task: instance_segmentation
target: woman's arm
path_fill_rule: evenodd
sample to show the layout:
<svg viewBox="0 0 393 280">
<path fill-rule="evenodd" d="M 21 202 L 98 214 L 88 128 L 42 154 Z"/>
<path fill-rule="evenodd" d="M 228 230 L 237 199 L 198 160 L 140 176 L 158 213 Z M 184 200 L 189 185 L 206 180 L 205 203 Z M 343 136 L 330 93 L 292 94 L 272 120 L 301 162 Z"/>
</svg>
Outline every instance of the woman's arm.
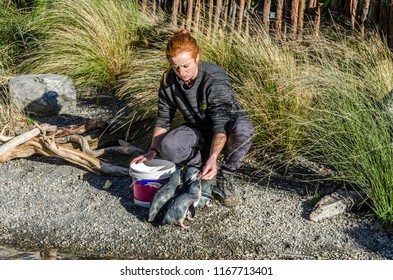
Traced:
<svg viewBox="0 0 393 280">
<path fill-rule="evenodd" d="M 217 165 L 217 160 L 220 153 L 223 149 L 226 143 L 227 139 L 227 138 L 226 134 L 222 133 L 217 133 L 213 138 L 210 153 L 210 155 L 202 172 L 202 179 L 207 180 L 213 179 L 216 175 L 218 170 Z"/>
<path fill-rule="evenodd" d="M 140 163 L 144 161 L 153 159 L 157 155 L 159 150 L 159 146 L 163 137 L 164 137 L 167 132 L 167 130 L 163 128 L 159 127 L 155 127 L 153 131 L 152 142 L 150 147 L 147 153 L 138 156 L 133 159 L 132 158 L 131 164 L 134 163 Z"/>
</svg>

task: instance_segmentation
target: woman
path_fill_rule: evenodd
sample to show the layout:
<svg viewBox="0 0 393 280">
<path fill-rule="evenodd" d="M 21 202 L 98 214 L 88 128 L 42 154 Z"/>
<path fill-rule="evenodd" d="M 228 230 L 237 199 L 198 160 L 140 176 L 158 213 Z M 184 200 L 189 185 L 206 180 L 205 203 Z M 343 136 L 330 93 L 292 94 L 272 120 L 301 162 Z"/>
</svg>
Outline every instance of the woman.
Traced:
<svg viewBox="0 0 393 280">
<path fill-rule="evenodd" d="M 191 35 L 188 30 L 183 30 L 174 34 L 167 43 L 166 55 L 171 67 L 164 74 L 160 84 L 157 114 L 151 147 L 148 152 L 133 159 L 131 163 L 138 163 L 152 159 L 159 154 L 165 159 L 179 165 L 200 166 L 202 179 L 211 180 L 217 175 L 217 185 L 225 192 L 225 198 L 220 201 L 226 206 L 234 206 L 242 203 L 236 187 L 233 183 L 233 176 L 240 166 L 242 160 L 251 147 L 254 130 L 253 126 L 243 110 L 236 100 L 226 71 L 217 65 L 207 62 L 200 61 L 200 49 L 196 40 Z M 170 130 L 172 121 L 177 109 L 182 113 L 185 123 L 177 128 Z M 222 151 L 224 156 L 221 166 L 218 168 L 217 158 Z"/>
</svg>

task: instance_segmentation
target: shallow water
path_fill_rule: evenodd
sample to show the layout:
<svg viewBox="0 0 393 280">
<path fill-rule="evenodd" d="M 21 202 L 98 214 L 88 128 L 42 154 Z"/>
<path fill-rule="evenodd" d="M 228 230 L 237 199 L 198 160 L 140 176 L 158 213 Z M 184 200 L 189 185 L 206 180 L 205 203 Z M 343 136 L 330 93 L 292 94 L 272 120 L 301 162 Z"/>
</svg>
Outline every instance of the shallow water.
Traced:
<svg viewBox="0 0 393 280">
<path fill-rule="evenodd" d="M 78 256 L 70 254 L 66 254 L 58 252 L 55 251 L 57 250 L 49 250 L 48 252 L 38 251 L 24 251 L 17 249 L 9 247 L 4 246 L 0 246 L 0 260 L 41 260 L 45 259 L 54 260 L 58 259 L 59 260 L 75 260 L 80 259 Z"/>
</svg>

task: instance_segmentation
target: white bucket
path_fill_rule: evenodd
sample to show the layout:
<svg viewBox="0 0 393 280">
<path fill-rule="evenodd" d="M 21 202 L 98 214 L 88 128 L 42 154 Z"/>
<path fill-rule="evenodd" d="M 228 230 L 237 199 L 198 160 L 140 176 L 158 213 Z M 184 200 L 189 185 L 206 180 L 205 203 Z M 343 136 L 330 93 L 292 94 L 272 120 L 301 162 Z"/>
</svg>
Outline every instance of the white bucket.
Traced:
<svg viewBox="0 0 393 280">
<path fill-rule="evenodd" d="M 145 161 L 141 163 L 135 163 L 131 164 L 130 168 L 129 173 L 133 178 L 132 188 L 133 188 L 134 203 L 139 206 L 146 208 L 150 208 L 150 204 L 153 199 L 155 194 L 161 186 L 167 183 L 171 175 L 176 169 L 176 165 L 173 163 L 165 160 L 159 159 L 154 159 L 149 161 Z"/>
</svg>

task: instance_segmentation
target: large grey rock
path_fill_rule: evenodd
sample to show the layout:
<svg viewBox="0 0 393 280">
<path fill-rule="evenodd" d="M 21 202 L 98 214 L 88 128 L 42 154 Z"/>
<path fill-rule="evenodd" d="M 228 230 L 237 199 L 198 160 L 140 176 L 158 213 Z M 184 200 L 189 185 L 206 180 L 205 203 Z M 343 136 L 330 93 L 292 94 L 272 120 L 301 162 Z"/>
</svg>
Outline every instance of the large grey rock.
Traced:
<svg viewBox="0 0 393 280">
<path fill-rule="evenodd" d="M 15 104 L 21 109 L 25 111 L 30 115 L 41 116 L 50 116 L 58 114 L 66 114 L 76 109 L 76 91 L 70 78 L 64 75 L 42 74 L 36 75 L 22 75 L 9 80 L 9 88 Z"/>
</svg>

